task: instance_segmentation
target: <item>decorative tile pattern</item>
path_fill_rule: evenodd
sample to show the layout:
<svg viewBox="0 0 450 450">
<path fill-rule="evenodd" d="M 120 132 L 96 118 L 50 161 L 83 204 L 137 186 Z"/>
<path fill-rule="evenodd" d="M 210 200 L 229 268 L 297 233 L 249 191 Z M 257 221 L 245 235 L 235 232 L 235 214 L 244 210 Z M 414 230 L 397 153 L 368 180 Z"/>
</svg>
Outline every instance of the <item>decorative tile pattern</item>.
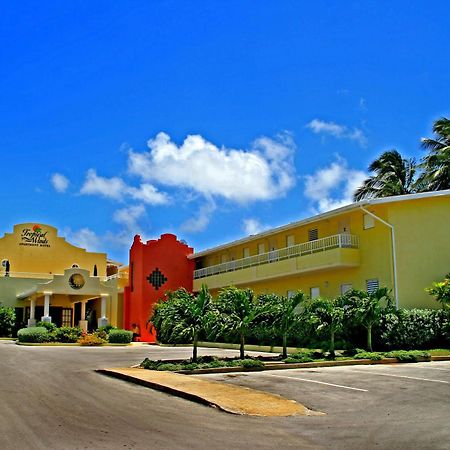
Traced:
<svg viewBox="0 0 450 450">
<path fill-rule="evenodd" d="M 158 268 L 155 268 L 151 274 L 146 278 L 153 287 L 157 290 L 168 280 Z"/>
</svg>

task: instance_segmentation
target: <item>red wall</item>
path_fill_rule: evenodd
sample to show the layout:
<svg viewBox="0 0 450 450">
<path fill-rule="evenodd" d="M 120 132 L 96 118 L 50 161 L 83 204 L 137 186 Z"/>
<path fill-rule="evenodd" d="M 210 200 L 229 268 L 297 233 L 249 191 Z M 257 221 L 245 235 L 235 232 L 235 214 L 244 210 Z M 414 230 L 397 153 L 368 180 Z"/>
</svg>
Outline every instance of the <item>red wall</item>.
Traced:
<svg viewBox="0 0 450 450">
<path fill-rule="evenodd" d="M 156 338 L 155 334 L 150 332 L 146 323 L 151 313 L 153 306 L 159 299 L 164 297 L 164 293 L 169 290 L 175 290 L 182 287 L 192 292 L 193 285 L 193 273 L 196 263 L 186 257 L 193 253 L 193 248 L 178 241 L 176 236 L 172 234 L 164 234 L 157 240 L 151 240 L 143 243 L 139 235 L 135 236 L 130 252 L 129 267 L 129 285 L 124 291 L 124 325 L 126 329 L 131 329 L 131 325 L 135 323 L 140 327 L 141 341 L 150 342 L 155 342 Z M 158 281 L 164 283 L 158 288 Z"/>
</svg>

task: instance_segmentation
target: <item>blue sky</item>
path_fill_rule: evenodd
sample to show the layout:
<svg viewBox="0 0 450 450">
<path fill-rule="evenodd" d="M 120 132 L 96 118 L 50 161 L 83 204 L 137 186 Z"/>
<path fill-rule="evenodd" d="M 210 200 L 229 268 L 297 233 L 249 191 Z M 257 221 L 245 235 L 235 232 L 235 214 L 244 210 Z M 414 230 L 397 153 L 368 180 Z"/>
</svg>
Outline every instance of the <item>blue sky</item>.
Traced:
<svg viewBox="0 0 450 450">
<path fill-rule="evenodd" d="M 126 262 L 133 235 L 140 232 L 146 240 L 171 231 L 199 250 L 347 203 L 355 186 L 365 177 L 368 164 L 384 150 L 396 148 L 406 157 L 421 158 L 420 137 L 430 136 L 433 120 L 450 114 L 450 59 L 449 2 L 319 1 L 315 2 L 177 1 L 137 1 L 3 2 L 0 18 L 0 93 L 1 191 L 0 233 L 11 231 L 13 224 L 32 221 L 55 225 L 69 241 L 94 250 L 106 251 L 110 257 Z"/>
</svg>

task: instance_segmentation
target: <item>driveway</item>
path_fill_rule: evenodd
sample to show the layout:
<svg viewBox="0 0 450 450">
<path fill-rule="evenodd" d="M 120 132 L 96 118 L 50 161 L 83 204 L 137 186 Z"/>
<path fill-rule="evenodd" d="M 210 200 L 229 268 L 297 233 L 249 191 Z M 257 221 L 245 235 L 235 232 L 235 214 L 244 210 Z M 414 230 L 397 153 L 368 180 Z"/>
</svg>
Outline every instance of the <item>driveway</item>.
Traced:
<svg viewBox="0 0 450 450">
<path fill-rule="evenodd" d="M 216 375 L 212 378 L 266 390 L 297 400 L 310 408 L 326 412 L 325 417 L 303 417 L 263 418 L 231 415 L 211 408 L 96 373 L 95 368 L 137 365 L 145 356 L 156 359 L 190 357 L 191 348 L 165 348 L 149 346 L 88 348 L 82 347 L 20 347 L 9 341 L 0 341 L 0 423 L 1 449 L 155 449 L 298 448 L 304 449 L 337 448 L 449 448 L 450 436 L 448 429 L 450 382 L 450 363 L 433 363 L 383 367 L 336 368 Z M 233 350 L 201 349 L 199 354 L 237 355 Z"/>
</svg>

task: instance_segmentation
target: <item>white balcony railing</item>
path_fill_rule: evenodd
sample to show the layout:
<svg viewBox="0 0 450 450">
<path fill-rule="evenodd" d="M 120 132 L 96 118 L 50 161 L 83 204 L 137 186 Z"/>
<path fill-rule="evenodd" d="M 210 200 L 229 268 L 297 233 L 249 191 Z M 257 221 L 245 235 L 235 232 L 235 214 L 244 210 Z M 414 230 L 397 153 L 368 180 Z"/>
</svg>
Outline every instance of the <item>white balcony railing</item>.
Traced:
<svg viewBox="0 0 450 450">
<path fill-rule="evenodd" d="M 359 240 L 358 236 L 347 234 L 338 234 L 323 238 L 264 253 L 203 268 L 194 271 L 194 279 L 197 279 L 226 272 L 239 270 L 250 267 L 274 262 L 291 258 L 328 250 L 338 248 L 359 248 Z"/>
</svg>

